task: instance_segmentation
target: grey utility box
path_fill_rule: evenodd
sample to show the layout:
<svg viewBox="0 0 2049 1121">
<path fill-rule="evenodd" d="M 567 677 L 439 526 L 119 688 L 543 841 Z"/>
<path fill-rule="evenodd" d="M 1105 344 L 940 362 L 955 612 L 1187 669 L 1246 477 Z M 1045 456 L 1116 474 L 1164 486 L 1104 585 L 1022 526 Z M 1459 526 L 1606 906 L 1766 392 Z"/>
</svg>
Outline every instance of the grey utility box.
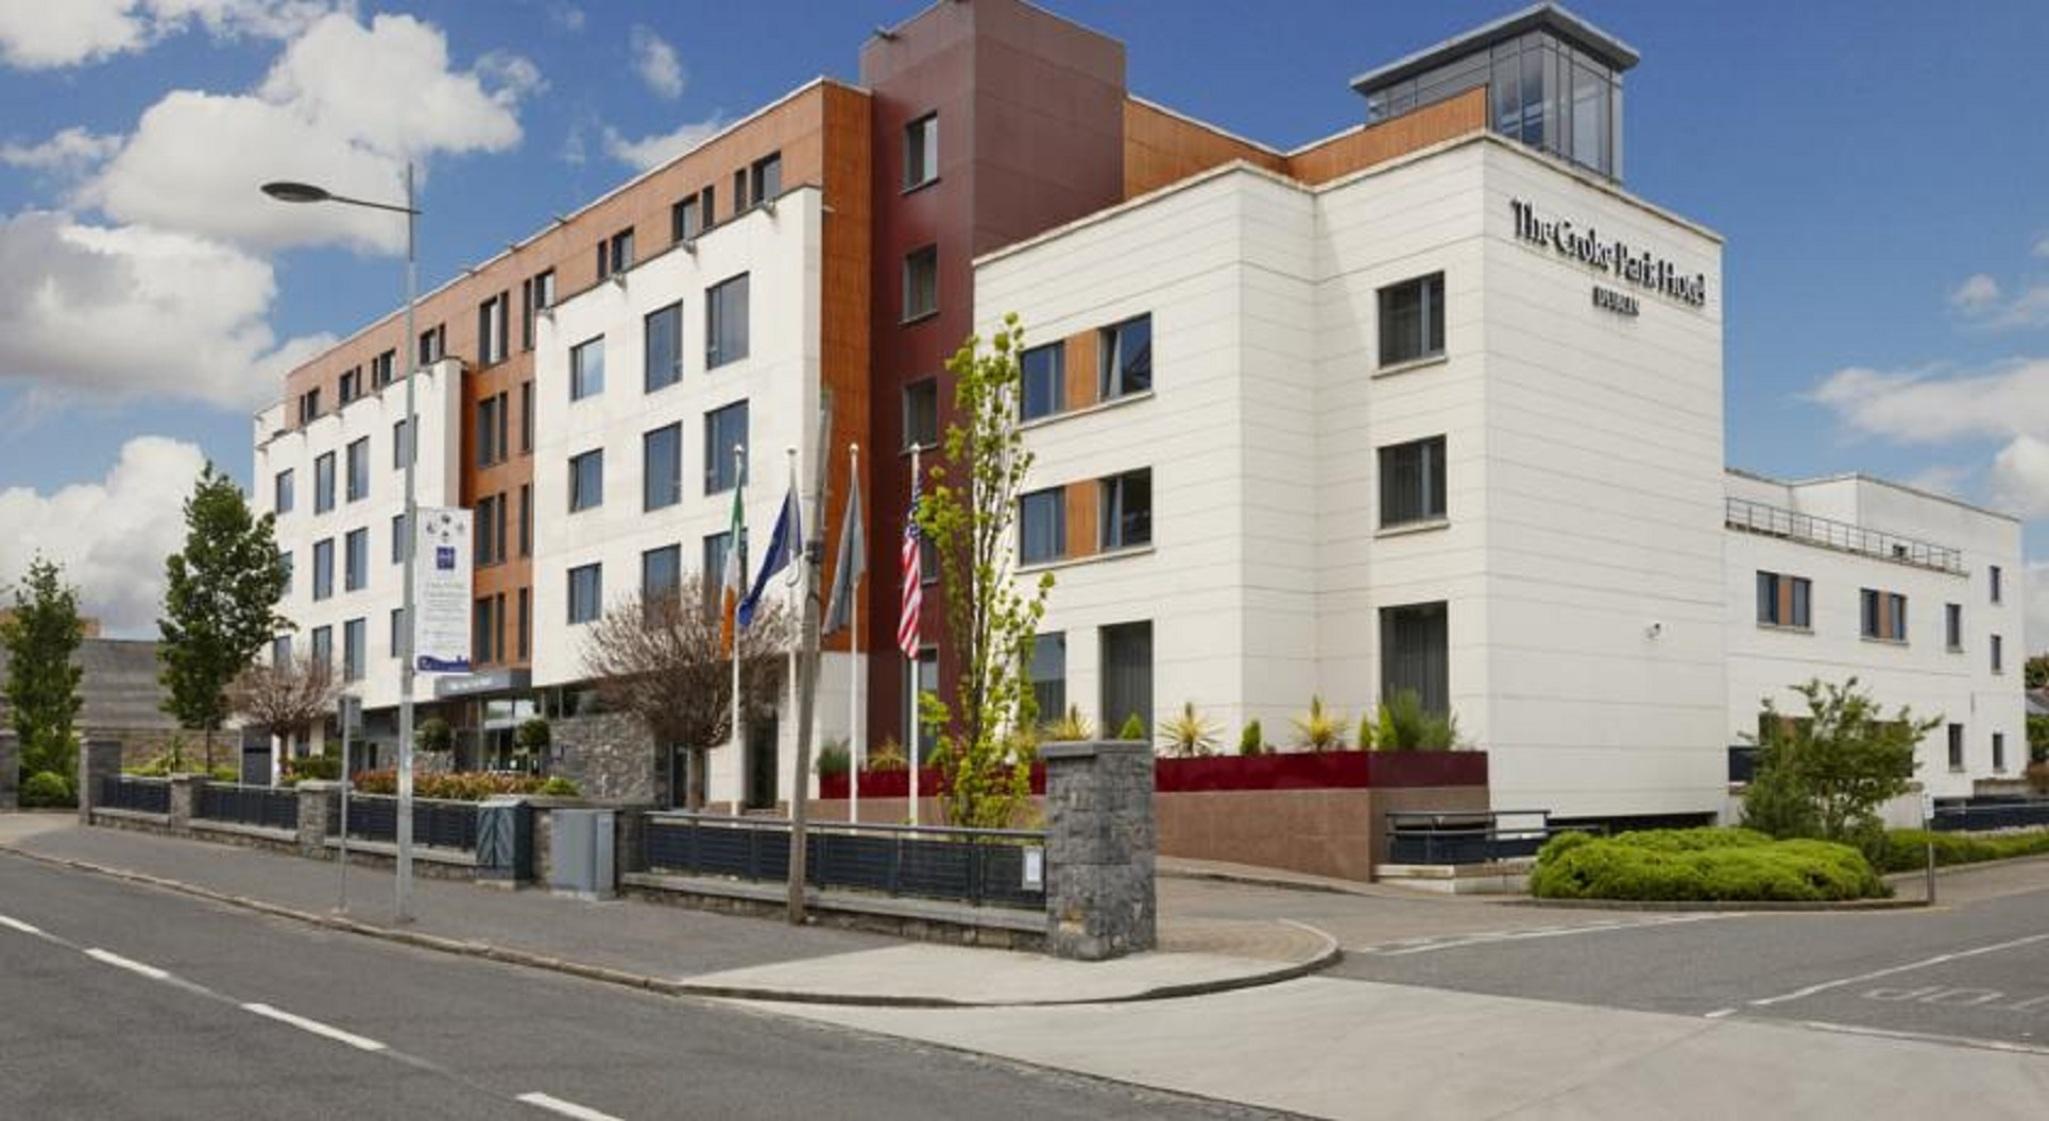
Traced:
<svg viewBox="0 0 2049 1121">
<path fill-rule="evenodd" d="M 615 839 L 616 811 L 607 809 L 557 809 L 550 812 L 551 860 L 550 888 L 557 893 L 592 899 L 609 899 L 615 895 Z"/>
<path fill-rule="evenodd" d="M 478 806 L 477 817 L 476 877 L 480 881 L 514 886 L 533 879 L 533 843 L 532 808 L 518 797 L 500 797 L 488 798 Z"/>
</svg>

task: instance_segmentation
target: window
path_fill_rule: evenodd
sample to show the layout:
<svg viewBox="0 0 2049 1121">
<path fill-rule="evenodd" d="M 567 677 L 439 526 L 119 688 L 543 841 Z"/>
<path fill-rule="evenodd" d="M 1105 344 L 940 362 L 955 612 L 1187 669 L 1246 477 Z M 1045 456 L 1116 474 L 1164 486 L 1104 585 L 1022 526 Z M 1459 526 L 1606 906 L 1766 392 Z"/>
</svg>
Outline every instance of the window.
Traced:
<svg viewBox="0 0 2049 1121">
<path fill-rule="evenodd" d="M 644 510 L 652 511 L 677 504 L 681 498 L 682 446 L 681 429 L 679 422 L 645 433 L 643 439 L 644 460 L 643 481 Z"/>
<path fill-rule="evenodd" d="M 518 539 L 520 556 L 525 557 L 531 556 L 532 536 L 531 484 L 522 484 L 519 492 L 520 498 Z"/>
<path fill-rule="evenodd" d="M 347 501 L 354 502 L 368 497 L 370 481 L 369 454 L 369 437 L 362 437 L 350 443 L 346 448 L 347 492 Z"/>
<path fill-rule="evenodd" d="M 682 375 L 681 302 L 657 310 L 644 317 L 644 390 L 650 393 L 678 382 Z"/>
<path fill-rule="evenodd" d="M 573 402 L 601 393 L 604 388 L 604 339 L 600 336 L 575 346 L 571 351 L 570 398 Z"/>
<path fill-rule="evenodd" d="M 534 344 L 535 334 L 534 322 L 540 311 L 554 306 L 554 270 L 546 270 L 523 282 L 522 340 L 524 349 L 531 350 Z"/>
<path fill-rule="evenodd" d="M 1103 479 L 1100 484 L 1101 504 L 1100 519 L 1101 549 L 1108 550 L 1143 546 L 1151 542 L 1152 501 L 1150 469 L 1142 469 Z"/>
<path fill-rule="evenodd" d="M 534 430 L 534 401 L 533 382 L 529 380 L 521 383 L 521 450 L 523 454 L 531 454 L 533 448 Z"/>
<path fill-rule="evenodd" d="M 313 551 L 314 563 L 312 598 L 316 601 L 326 600 L 332 596 L 333 574 L 333 538 L 327 538 L 314 543 Z"/>
<path fill-rule="evenodd" d="M 504 559 L 502 546 L 504 518 L 502 494 L 480 497 L 476 503 L 476 544 L 473 563 L 477 567 L 485 567 L 497 564 Z"/>
<path fill-rule="evenodd" d="M 1065 526 L 1065 490 L 1057 487 L 1025 494 L 1020 497 L 1019 535 L 1020 563 L 1030 564 L 1056 560 L 1066 555 Z"/>
<path fill-rule="evenodd" d="M 392 466 L 394 470 L 402 470 L 411 452 L 407 421 L 401 420 L 393 425 L 392 445 L 393 449 Z"/>
<path fill-rule="evenodd" d="M 273 508 L 274 512 L 281 515 L 291 512 L 294 506 L 294 471 L 289 469 L 276 473 L 274 480 L 274 493 Z"/>
<path fill-rule="evenodd" d="M 630 269 L 634 262 L 634 231 L 629 227 L 600 242 L 597 248 L 597 278 L 603 280 L 616 273 L 622 273 Z"/>
<path fill-rule="evenodd" d="M 502 650 L 502 621 L 499 617 L 499 603 L 503 597 L 483 596 L 474 601 L 473 619 L 472 665 L 482 665 L 498 661 Z"/>
<path fill-rule="evenodd" d="M 933 538 L 928 534 L 921 533 L 918 538 L 920 579 L 923 585 L 935 585 L 940 577 L 940 566 Z"/>
<path fill-rule="evenodd" d="M 289 665 L 292 659 L 292 637 L 288 634 L 277 636 L 273 639 L 270 655 L 270 664 L 274 667 L 283 667 Z"/>
<path fill-rule="evenodd" d="M 1757 576 L 1757 622 L 1762 625 L 1802 629 L 1809 629 L 1811 625 L 1811 583 L 1809 579 L 1762 571 L 1758 571 Z"/>
<path fill-rule="evenodd" d="M 591 564 L 570 569 L 568 573 L 568 623 L 579 624 L 595 621 L 599 617 L 602 594 L 601 564 Z"/>
<path fill-rule="evenodd" d="M 904 188 L 908 190 L 931 182 L 937 178 L 938 142 L 937 114 L 933 113 L 914 120 L 906 127 L 904 159 Z"/>
<path fill-rule="evenodd" d="M 1863 589 L 1861 593 L 1861 617 L 1863 638 L 1902 643 L 1907 642 L 1907 601 L 1905 596 L 1871 589 Z"/>
<path fill-rule="evenodd" d="M 280 549 L 279 558 L 284 574 L 283 595 L 290 595 L 294 590 L 295 567 L 294 553 L 288 549 Z"/>
<path fill-rule="evenodd" d="M 2003 674 L 2003 637 L 1997 634 L 1989 635 L 1990 668 L 1993 674 Z"/>
<path fill-rule="evenodd" d="M 361 396 L 361 367 L 353 367 L 342 372 L 339 382 L 339 404 L 345 406 Z"/>
<path fill-rule="evenodd" d="M 1990 602 L 1997 605 L 2003 601 L 2003 574 L 2001 566 L 1991 565 L 1988 570 L 1990 598 Z"/>
<path fill-rule="evenodd" d="M 1380 289 L 1378 295 L 1379 337 L 1379 366 L 1386 367 L 1442 355 L 1444 348 L 1444 276 L 1441 272 Z"/>
<path fill-rule="evenodd" d="M 517 621 L 516 626 L 517 658 L 523 663 L 529 659 L 531 630 L 530 617 L 530 590 L 522 586 L 517 593 Z"/>
<path fill-rule="evenodd" d="M 780 164 L 780 153 L 773 153 L 754 162 L 750 169 L 749 206 L 758 206 L 775 198 L 781 193 Z"/>
<path fill-rule="evenodd" d="M 395 368 L 395 349 L 384 351 L 371 360 L 370 366 L 372 389 L 381 389 L 393 383 Z"/>
<path fill-rule="evenodd" d="M 361 617 L 345 621 L 343 628 L 343 682 L 354 682 L 362 680 L 365 673 L 366 635 L 366 620 Z"/>
<path fill-rule="evenodd" d="M 402 658 L 404 654 L 404 608 L 392 608 L 389 614 L 388 633 L 388 645 L 390 657 Z"/>
<path fill-rule="evenodd" d="M 478 466 L 488 466 L 504 462 L 510 455 L 509 426 L 510 402 L 508 393 L 501 392 L 480 402 L 478 407 L 476 437 Z"/>
<path fill-rule="evenodd" d="M 1054 343 L 1025 350 L 1021 356 L 1021 419 L 1027 421 L 1061 412 L 1064 407 L 1064 344 Z"/>
<path fill-rule="evenodd" d="M 938 263 L 936 246 L 927 246 L 909 253 L 905 258 L 903 271 L 902 320 L 908 322 L 937 312 L 938 294 Z"/>
<path fill-rule="evenodd" d="M 299 397 L 299 424 L 304 425 L 318 418 L 321 414 L 319 389 L 315 388 L 307 391 Z"/>
<path fill-rule="evenodd" d="M 351 592 L 361 590 L 367 586 L 369 562 L 368 528 L 360 528 L 346 532 L 344 540 L 344 590 Z"/>
<path fill-rule="evenodd" d="M 1965 768 L 1964 751 L 1964 725 L 1955 723 L 1947 724 L 1947 763 L 1950 771 L 1961 771 Z"/>
<path fill-rule="evenodd" d="M 595 449 L 576 456 L 570 460 L 570 512 L 575 512 L 600 506 L 603 501 L 603 449 Z"/>
<path fill-rule="evenodd" d="M 742 168 L 735 171 L 733 177 L 733 215 L 736 219 L 743 214 L 749 207 L 748 196 L 748 173 L 746 168 Z"/>
<path fill-rule="evenodd" d="M 701 234 L 706 227 L 699 197 L 694 194 L 672 204 L 672 241 L 681 242 L 693 240 Z"/>
<path fill-rule="evenodd" d="M 1449 713 L 1447 604 L 1440 602 L 1380 609 L 1381 698 L 1386 699 L 1405 691 L 1416 693 L 1427 711 L 1440 714 Z"/>
<path fill-rule="evenodd" d="M 2004 772 L 2006 767 L 2005 736 L 2003 732 L 1994 732 L 1991 737 L 1992 753 L 1992 764 L 1994 772 Z"/>
<path fill-rule="evenodd" d="M 405 515 L 401 513 L 393 516 L 390 523 L 390 561 L 394 564 L 404 563 L 406 546 Z"/>
<path fill-rule="evenodd" d="M 315 463 L 315 514 L 323 514 L 335 509 L 335 456 L 330 452 L 317 457 Z"/>
<path fill-rule="evenodd" d="M 1446 515 L 1445 438 L 1441 436 L 1378 449 L 1380 481 L 1380 524 L 1383 528 L 1445 519 Z"/>
<path fill-rule="evenodd" d="M 315 666 L 332 669 L 332 638 L 331 627 L 323 626 L 312 629 L 310 658 Z"/>
<path fill-rule="evenodd" d="M 706 414 L 705 494 L 719 493 L 746 482 L 748 432 L 748 403 L 741 401 Z M 737 447 L 739 451 L 737 461 L 734 451 Z"/>
<path fill-rule="evenodd" d="M 674 595 L 679 591 L 681 578 L 680 559 L 680 546 L 671 545 L 643 552 L 641 568 L 641 592 L 644 601 L 650 603 L 663 597 Z"/>
<path fill-rule="evenodd" d="M 1041 722 L 1059 719 L 1066 711 L 1066 636 L 1064 632 L 1041 633 L 1036 637 L 1029 669 L 1031 686 Z"/>
<path fill-rule="evenodd" d="M 920 651 L 916 664 L 916 674 L 905 696 L 904 726 L 906 730 L 905 742 L 916 744 L 914 765 L 925 765 L 938 745 L 934 729 L 919 721 L 920 697 L 925 694 L 939 695 L 938 655 L 936 650 L 927 648 Z"/>
<path fill-rule="evenodd" d="M 425 367 L 442 359 L 446 353 L 445 342 L 445 324 L 438 324 L 419 334 L 418 342 L 418 366 Z"/>
<path fill-rule="evenodd" d="M 1135 714 L 1150 736 L 1153 712 L 1153 660 L 1152 623 L 1146 621 L 1106 626 L 1101 629 L 1101 728 L 1110 735 Z"/>
<path fill-rule="evenodd" d="M 1958 604 L 1946 604 L 1945 609 L 1945 632 L 1947 649 L 1952 652 L 1961 652 L 1963 648 L 1963 625 L 1962 606 Z"/>
<path fill-rule="evenodd" d="M 1105 400 L 1148 391 L 1152 386 L 1151 351 L 1151 323 L 1149 313 L 1101 330 L 1099 334 L 1099 399 Z"/>
<path fill-rule="evenodd" d="M 742 273 L 708 289 L 706 295 L 706 369 L 745 358 L 749 349 L 749 274 Z"/>
<path fill-rule="evenodd" d="M 904 445 L 906 449 L 914 447 L 930 449 L 936 447 L 939 437 L 938 402 L 938 384 L 936 378 L 926 378 L 910 384 L 904 389 Z"/>
<path fill-rule="evenodd" d="M 479 363 L 484 366 L 494 365 L 505 360 L 509 353 L 509 340 L 508 293 L 502 292 L 479 305 L 478 313 Z"/>
</svg>

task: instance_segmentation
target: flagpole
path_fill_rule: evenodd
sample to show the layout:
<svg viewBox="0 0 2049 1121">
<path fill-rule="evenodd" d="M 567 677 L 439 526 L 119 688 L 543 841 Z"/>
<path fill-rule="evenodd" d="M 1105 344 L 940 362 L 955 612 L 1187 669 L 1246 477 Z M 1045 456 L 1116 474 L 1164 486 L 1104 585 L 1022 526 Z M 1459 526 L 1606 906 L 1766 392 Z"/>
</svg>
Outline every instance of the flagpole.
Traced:
<svg viewBox="0 0 2049 1121">
<path fill-rule="evenodd" d="M 859 578 L 857 574 L 849 582 L 851 605 L 849 617 L 850 687 L 849 738 L 850 822 L 859 823 L 860 773 L 865 760 L 865 740 L 861 728 L 862 702 L 862 659 L 860 651 Z M 859 487 L 858 463 L 859 457 L 858 444 L 853 442 L 850 446 L 849 503 L 853 492 Z"/>
<path fill-rule="evenodd" d="M 920 818 L 920 786 L 919 779 L 922 762 L 920 748 L 922 729 L 918 675 L 918 665 L 915 653 L 906 653 L 907 680 L 909 685 L 911 720 L 907 750 L 909 757 L 909 816 L 912 827 L 918 826 Z M 912 487 L 914 495 L 920 492 L 920 447 L 914 443 L 912 447 Z M 922 566 L 922 540 L 916 564 Z M 908 516 L 915 518 L 918 510 L 914 504 Z M 914 575 L 922 581 L 922 570 Z"/>
<path fill-rule="evenodd" d="M 799 671 L 799 648 L 802 642 L 792 642 L 787 658 L 786 713 L 793 717 L 798 709 Z M 795 493 L 797 489 L 797 447 L 786 445 L 786 468 L 789 492 Z M 794 616 L 800 609 L 797 587 L 787 577 L 785 582 L 787 606 Z M 777 750 L 780 755 L 780 744 L 783 734 L 783 726 L 779 720 Z M 791 576 L 798 576 L 802 571 L 800 566 L 792 565 L 789 569 Z M 794 817 L 796 808 L 792 802 L 789 815 Z"/>
</svg>

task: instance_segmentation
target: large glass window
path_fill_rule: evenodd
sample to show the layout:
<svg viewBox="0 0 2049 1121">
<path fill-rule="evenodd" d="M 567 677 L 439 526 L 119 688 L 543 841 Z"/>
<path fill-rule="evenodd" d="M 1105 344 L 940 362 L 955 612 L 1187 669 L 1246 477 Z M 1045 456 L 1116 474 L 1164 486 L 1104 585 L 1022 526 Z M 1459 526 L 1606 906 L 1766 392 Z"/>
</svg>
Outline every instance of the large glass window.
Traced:
<svg viewBox="0 0 2049 1121">
<path fill-rule="evenodd" d="M 920 186 L 937 178 L 938 143 L 937 113 L 931 113 L 914 120 L 906 127 L 904 157 L 904 186 L 906 190 Z"/>
<path fill-rule="evenodd" d="M 294 485 L 294 472 L 290 469 L 276 473 L 274 480 L 274 495 L 273 510 L 276 514 L 283 515 L 291 512 L 295 502 Z"/>
<path fill-rule="evenodd" d="M 355 502 L 369 497 L 370 475 L 369 437 L 362 437 L 351 442 L 346 449 L 346 485 L 348 501 Z"/>
<path fill-rule="evenodd" d="M 779 153 L 773 153 L 754 162 L 750 169 L 750 205 L 760 205 L 776 198 L 781 192 L 781 165 Z"/>
<path fill-rule="evenodd" d="M 603 449 L 595 449 L 573 457 L 570 462 L 570 511 L 575 512 L 600 506 L 603 501 Z"/>
<path fill-rule="evenodd" d="M 1037 634 L 1029 667 L 1031 686 L 1041 722 L 1059 719 L 1066 711 L 1066 636 L 1063 631 Z"/>
<path fill-rule="evenodd" d="M 606 279 L 613 274 L 627 271 L 634 264 L 634 230 L 629 227 L 600 242 L 597 248 L 597 275 L 600 280 Z"/>
<path fill-rule="evenodd" d="M 678 593 L 681 578 L 680 557 L 680 546 L 672 545 L 642 552 L 641 591 L 644 601 L 650 602 Z"/>
<path fill-rule="evenodd" d="M 1149 314 L 1135 317 L 1101 331 L 1099 338 L 1099 398 L 1106 400 L 1152 389 L 1151 323 Z"/>
<path fill-rule="evenodd" d="M 643 489 L 644 510 L 655 510 L 677 504 L 681 498 L 682 440 L 680 422 L 644 433 Z"/>
<path fill-rule="evenodd" d="M 312 598 L 316 601 L 328 599 L 333 593 L 334 555 L 334 542 L 331 537 L 314 543 L 313 550 L 314 564 Z"/>
<path fill-rule="evenodd" d="M 1405 691 L 1416 693 L 1426 710 L 1440 714 L 1449 712 L 1447 604 L 1440 602 L 1384 608 L 1380 611 L 1381 695 L 1385 700 Z"/>
<path fill-rule="evenodd" d="M 476 531 L 474 561 L 475 567 L 490 567 L 505 560 L 503 548 L 504 495 L 492 495 L 479 498 L 476 503 Z"/>
<path fill-rule="evenodd" d="M 331 670 L 333 661 L 332 652 L 332 632 L 330 626 L 321 626 L 313 629 L 310 638 L 310 658 L 314 665 L 323 669 Z"/>
<path fill-rule="evenodd" d="M 1811 627 L 1811 582 L 1805 578 L 1758 570 L 1756 574 L 1757 598 L 1757 621 L 1764 625 L 1804 629 Z"/>
<path fill-rule="evenodd" d="M 903 273 L 903 300 L 901 318 L 906 322 L 937 312 L 939 269 L 936 246 L 927 246 L 912 252 L 905 257 Z"/>
<path fill-rule="evenodd" d="M 1056 560 L 1066 555 L 1065 524 L 1065 489 L 1057 487 L 1025 494 L 1020 497 L 1019 537 L 1020 549 L 1020 563 L 1029 564 Z"/>
<path fill-rule="evenodd" d="M 1101 627 L 1101 727 L 1106 735 L 1114 735 L 1132 716 L 1136 716 L 1150 737 L 1153 714 L 1153 645 L 1152 622 L 1146 621 Z"/>
<path fill-rule="evenodd" d="M 706 414 L 705 493 L 710 494 L 722 492 L 746 481 L 748 435 L 748 403 L 740 401 Z M 740 451 L 737 460 L 734 453 L 736 448 Z"/>
<path fill-rule="evenodd" d="M 601 336 L 575 346 L 571 351 L 570 389 L 571 401 L 577 401 L 604 392 L 604 340 Z"/>
<path fill-rule="evenodd" d="M 709 288 L 706 293 L 706 368 L 712 368 L 747 357 L 749 350 L 749 276 L 744 273 Z"/>
<path fill-rule="evenodd" d="M 1863 637 L 1876 640 L 1903 643 L 1907 641 L 1907 601 L 1905 596 L 1872 589 L 1861 589 L 1861 629 Z"/>
<path fill-rule="evenodd" d="M 1440 436 L 1379 449 L 1378 458 L 1380 478 L 1380 525 L 1385 528 L 1446 518 L 1445 438 Z"/>
<path fill-rule="evenodd" d="M 1109 550 L 1142 546 L 1151 542 L 1152 508 L 1151 469 L 1142 469 L 1102 479 L 1100 484 L 1101 506 L 1099 523 L 1102 549 Z"/>
<path fill-rule="evenodd" d="M 1060 412 L 1064 407 L 1064 344 L 1058 342 L 1028 349 L 1021 356 L 1021 419 L 1026 421 Z"/>
<path fill-rule="evenodd" d="M 315 514 L 327 513 L 335 507 L 336 498 L 335 456 L 331 451 L 317 457 L 315 463 Z"/>
<path fill-rule="evenodd" d="M 678 383 L 682 375 L 681 324 L 682 304 L 678 302 L 651 313 L 644 318 L 645 359 L 644 388 L 647 393 Z"/>
<path fill-rule="evenodd" d="M 596 621 L 601 614 L 602 592 L 602 568 L 598 563 L 571 568 L 568 573 L 568 623 L 580 624 Z"/>
<path fill-rule="evenodd" d="M 1379 338 L 1379 364 L 1383 367 L 1439 356 L 1444 352 L 1444 274 L 1440 272 L 1379 289 L 1378 296 Z"/>
<path fill-rule="evenodd" d="M 1516 39 L 1477 50 L 1407 79 L 1368 92 L 1367 117 L 1369 124 L 1447 99 L 1479 85 L 1488 86 L 1495 131 L 1548 151 L 1605 175 L 1620 176 L 1621 79 L 1603 60 L 1544 31 L 1533 31 Z"/>
<path fill-rule="evenodd" d="M 345 621 L 343 639 L 343 681 L 354 682 L 362 680 L 365 675 L 366 645 L 366 621 L 362 617 Z"/>
<path fill-rule="evenodd" d="M 357 591 L 366 587 L 369 568 L 369 540 L 367 527 L 348 531 L 345 537 L 344 591 Z"/>
<path fill-rule="evenodd" d="M 480 304 L 478 310 L 479 364 L 485 366 L 493 365 L 503 361 L 509 353 L 509 327 L 507 311 L 509 302 L 507 293 L 502 292 Z"/>
</svg>

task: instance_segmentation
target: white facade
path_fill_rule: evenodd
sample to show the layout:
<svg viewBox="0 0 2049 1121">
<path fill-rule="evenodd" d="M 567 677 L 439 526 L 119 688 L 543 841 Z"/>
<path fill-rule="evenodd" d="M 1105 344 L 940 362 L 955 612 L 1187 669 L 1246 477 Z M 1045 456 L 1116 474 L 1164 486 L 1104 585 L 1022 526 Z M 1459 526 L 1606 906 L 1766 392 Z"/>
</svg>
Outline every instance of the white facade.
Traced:
<svg viewBox="0 0 2049 1121">
<path fill-rule="evenodd" d="M 310 653 L 315 632 L 323 627 L 331 637 L 331 662 L 338 680 L 344 677 L 345 631 L 350 620 L 363 620 L 362 679 L 342 683 L 345 690 L 360 697 L 366 710 L 396 706 L 400 693 L 399 652 L 393 644 L 393 620 L 402 603 L 403 568 L 393 538 L 404 510 L 404 472 L 396 448 L 398 427 L 406 416 L 406 385 L 402 378 L 295 429 L 286 430 L 283 412 L 290 402 L 272 406 L 256 416 L 253 510 L 278 514 L 274 528 L 279 549 L 291 556 L 292 581 L 277 610 L 297 625 L 290 638 L 294 653 Z M 459 506 L 461 362 L 447 359 L 423 369 L 415 389 L 420 455 L 414 475 L 418 506 Z M 367 530 L 367 562 L 361 588 L 349 590 L 346 571 L 348 534 Z M 349 498 L 348 448 L 359 440 L 367 441 L 367 494 Z M 333 544 L 332 594 L 315 599 L 315 549 L 323 540 Z M 317 506 L 316 464 L 325 454 L 334 457 L 333 509 L 321 513 Z M 291 471 L 293 498 L 291 510 L 277 513 L 277 475 Z"/>
<path fill-rule="evenodd" d="M 644 554 L 677 545 L 686 581 L 705 570 L 706 539 L 729 529 L 732 490 L 708 490 L 707 415 L 739 401 L 747 403 L 749 478 L 743 494 L 751 565 L 759 563 L 794 470 L 807 490 L 815 463 L 820 386 L 822 208 L 818 190 L 806 187 L 786 193 L 772 210 L 756 209 L 699 236 L 691 253 L 677 248 L 643 260 L 621 276 L 563 300 L 536 325 L 532 681 L 538 689 L 586 680 L 583 624 L 569 623 L 569 572 L 585 565 L 600 564 L 603 602 L 608 609 L 640 590 Z M 743 273 L 748 277 L 748 354 L 707 369 L 706 290 Z M 683 467 L 681 501 L 649 511 L 644 504 L 644 435 L 672 424 L 680 424 Z M 649 392 L 645 376 L 645 316 L 681 301 L 683 371 L 680 380 Z M 848 659 L 823 657 L 818 702 L 818 743 L 846 735 Z M 603 501 L 595 507 L 571 512 L 571 458 L 595 450 L 603 452 Z M 601 392 L 571 401 L 571 348 L 602 337 L 605 381 Z M 739 799 L 744 787 L 742 752 L 712 751 L 708 796 L 715 801 Z M 796 721 L 787 713 L 778 722 L 778 790 L 795 767 Z M 770 594 L 794 604 L 792 589 L 778 576 Z M 818 511 L 805 509 L 807 535 L 817 535 Z"/>
</svg>

